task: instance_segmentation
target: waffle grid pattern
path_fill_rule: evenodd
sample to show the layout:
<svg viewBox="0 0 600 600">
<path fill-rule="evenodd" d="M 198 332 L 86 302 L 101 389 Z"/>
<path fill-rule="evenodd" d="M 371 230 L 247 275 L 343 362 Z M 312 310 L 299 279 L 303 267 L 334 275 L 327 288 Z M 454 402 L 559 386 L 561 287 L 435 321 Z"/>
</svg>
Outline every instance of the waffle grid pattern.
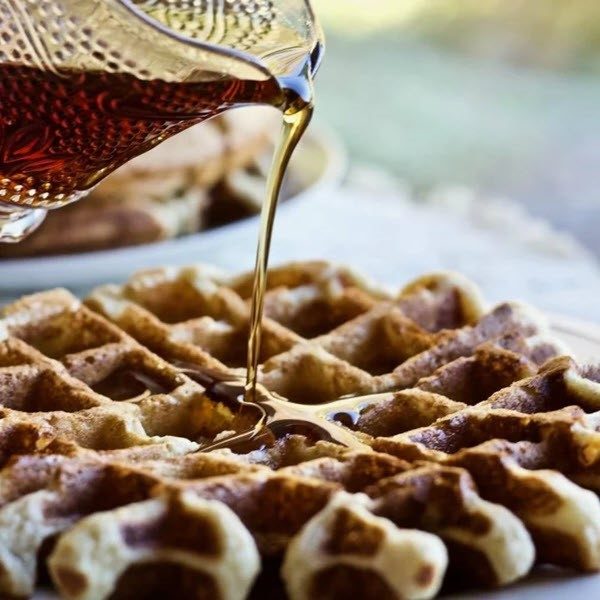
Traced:
<svg viewBox="0 0 600 600">
<path fill-rule="evenodd" d="M 197 452 L 205 445 L 251 428 L 248 415 L 213 400 L 210 393 L 178 368 L 192 365 L 225 378 L 242 378 L 251 276 L 230 277 L 207 267 L 141 272 L 124 285 L 100 287 L 82 304 L 65 291 L 56 290 L 27 297 L 4 309 L 0 350 L 1 407 L 0 430 L 0 591 L 5 595 L 29 596 L 46 570 L 61 596 L 75 599 L 168 597 L 207 598 L 282 597 L 283 591 L 291 598 L 429 598 L 446 589 L 506 585 L 526 576 L 536 563 L 592 572 L 600 566 L 600 368 L 578 365 L 549 334 L 543 319 L 529 307 L 509 303 L 487 310 L 473 284 L 453 274 L 422 277 L 393 296 L 348 271 L 323 263 L 300 263 L 270 271 L 260 382 L 311 418 L 345 428 L 360 443 L 351 448 L 288 433 L 238 455 L 230 450 Z"/>
</svg>

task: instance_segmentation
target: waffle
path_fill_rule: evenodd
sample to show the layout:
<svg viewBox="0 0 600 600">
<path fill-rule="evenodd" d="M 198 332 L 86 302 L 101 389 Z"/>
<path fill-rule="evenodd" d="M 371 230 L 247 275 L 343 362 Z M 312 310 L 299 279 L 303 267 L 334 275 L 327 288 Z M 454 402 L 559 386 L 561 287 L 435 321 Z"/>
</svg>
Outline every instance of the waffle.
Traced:
<svg viewBox="0 0 600 600">
<path fill-rule="evenodd" d="M 544 319 L 532 309 L 512 302 L 488 309 L 473 284 L 453 273 L 424 276 L 393 295 L 344 268 L 318 262 L 287 265 L 269 272 L 257 406 L 231 400 L 226 381 L 242 381 L 252 276 L 231 276 L 207 267 L 148 270 L 120 286 L 102 286 L 83 303 L 61 289 L 26 297 L 3 310 L 0 352 L 1 403 L 0 434 L 0 595 L 27 596 L 48 576 L 61 597 L 74 599 L 174 597 L 189 598 L 431 598 L 446 590 L 503 586 L 525 577 L 538 563 L 585 572 L 600 569 L 600 367 L 578 365 L 549 334 Z"/>
</svg>

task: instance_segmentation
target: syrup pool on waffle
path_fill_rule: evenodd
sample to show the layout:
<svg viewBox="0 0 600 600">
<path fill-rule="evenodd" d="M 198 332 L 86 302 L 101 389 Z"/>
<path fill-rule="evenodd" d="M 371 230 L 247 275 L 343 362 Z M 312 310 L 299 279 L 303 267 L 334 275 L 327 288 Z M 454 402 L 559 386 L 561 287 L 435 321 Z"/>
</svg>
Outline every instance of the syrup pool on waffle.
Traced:
<svg viewBox="0 0 600 600">
<path fill-rule="evenodd" d="M 261 448 L 289 435 L 302 435 L 314 441 L 330 441 L 353 449 L 366 449 L 365 445 L 360 442 L 356 436 L 338 423 L 343 420 L 340 416 L 348 403 L 355 404 L 352 400 L 315 406 L 292 403 L 267 390 L 264 386 L 257 385 L 253 391 L 253 401 L 245 401 L 246 390 L 243 380 L 234 381 L 207 369 L 200 368 L 194 364 L 176 363 L 185 374 L 205 387 L 207 396 L 216 402 L 224 404 L 237 413 L 245 412 L 251 415 L 255 425 L 245 431 L 228 435 L 203 447 L 206 452 L 221 448 L 227 448 L 235 452 L 243 452 Z"/>
</svg>

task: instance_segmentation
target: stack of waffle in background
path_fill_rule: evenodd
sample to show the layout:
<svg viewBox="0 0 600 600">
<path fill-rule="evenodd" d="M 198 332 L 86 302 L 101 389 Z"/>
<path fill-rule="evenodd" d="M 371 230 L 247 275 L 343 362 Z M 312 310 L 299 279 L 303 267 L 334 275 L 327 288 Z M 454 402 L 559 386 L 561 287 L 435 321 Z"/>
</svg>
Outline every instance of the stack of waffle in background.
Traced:
<svg viewBox="0 0 600 600">
<path fill-rule="evenodd" d="M 151 243 L 199 231 L 258 213 L 261 207 L 266 174 L 269 166 L 273 138 L 278 133 L 279 125 L 277 112 L 267 107 L 247 107 L 242 110 L 232 111 L 189 129 L 126 164 L 101 182 L 84 201 L 50 213 L 38 231 L 18 245 L 5 245 L 0 248 L 0 257 L 7 258 L 75 253 Z"/>
</svg>

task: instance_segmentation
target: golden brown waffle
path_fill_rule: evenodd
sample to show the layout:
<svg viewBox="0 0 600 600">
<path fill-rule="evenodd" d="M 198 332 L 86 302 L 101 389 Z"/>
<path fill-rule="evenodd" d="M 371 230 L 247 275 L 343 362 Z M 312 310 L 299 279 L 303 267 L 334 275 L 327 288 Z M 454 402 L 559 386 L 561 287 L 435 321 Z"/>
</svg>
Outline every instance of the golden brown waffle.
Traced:
<svg viewBox="0 0 600 600">
<path fill-rule="evenodd" d="M 251 430 L 258 413 L 220 398 L 217 386 L 197 383 L 211 377 L 242 378 L 251 276 L 231 277 L 209 268 L 159 269 L 138 274 L 123 286 L 104 286 L 92 294 L 84 306 L 63 290 L 32 295 L 6 308 L 2 319 L 0 453 L 0 594 L 30 595 L 45 564 L 60 595 L 75 599 L 172 597 L 185 598 L 338 598 L 429 598 L 443 586 L 480 587 L 508 584 L 526 576 L 537 562 L 584 571 L 600 569 L 600 369 L 578 366 L 548 334 L 543 320 L 534 310 L 512 303 L 487 310 L 472 283 L 452 274 L 424 276 L 394 296 L 346 270 L 323 263 L 301 263 L 270 271 L 261 372 L 261 384 L 289 399 L 261 397 L 261 406 L 278 409 L 264 432 L 240 445 L 234 435 Z M 216 441 L 226 448 L 202 453 Z"/>
</svg>

